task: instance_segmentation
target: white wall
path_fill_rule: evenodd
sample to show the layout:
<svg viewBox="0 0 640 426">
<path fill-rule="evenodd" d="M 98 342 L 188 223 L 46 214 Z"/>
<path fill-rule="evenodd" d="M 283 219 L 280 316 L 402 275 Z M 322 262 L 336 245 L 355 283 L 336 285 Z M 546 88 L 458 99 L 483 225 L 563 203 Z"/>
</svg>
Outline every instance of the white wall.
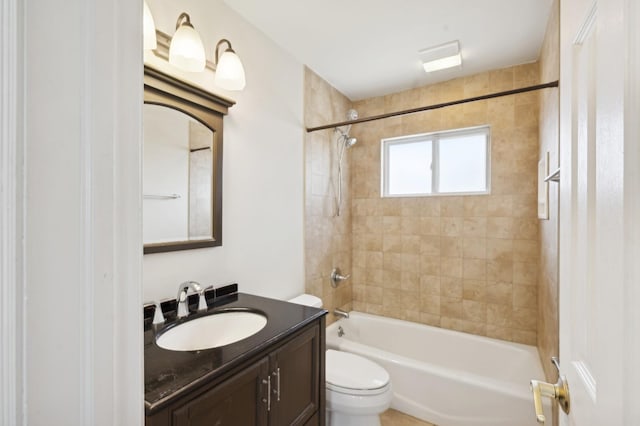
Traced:
<svg viewBox="0 0 640 426">
<path fill-rule="evenodd" d="M 304 291 L 303 216 L 303 66 L 219 0 L 148 0 L 157 28 L 169 34 L 173 34 L 177 17 L 183 11 L 190 14 L 192 24 L 201 35 L 210 61 L 217 41 L 222 38 L 228 38 L 245 66 L 247 85 L 241 93 L 219 91 L 213 84 L 213 73 L 193 74 L 178 72 L 162 60 L 146 55 L 145 62 L 236 100 L 224 122 L 223 185 L 223 246 L 169 253 L 144 255 L 144 300 L 154 300 L 175 296 L 178 284 L 186 279 L 216 286 L 238 281 L 241 291 L 276 298 L 293 296 Z"/>
</svg>

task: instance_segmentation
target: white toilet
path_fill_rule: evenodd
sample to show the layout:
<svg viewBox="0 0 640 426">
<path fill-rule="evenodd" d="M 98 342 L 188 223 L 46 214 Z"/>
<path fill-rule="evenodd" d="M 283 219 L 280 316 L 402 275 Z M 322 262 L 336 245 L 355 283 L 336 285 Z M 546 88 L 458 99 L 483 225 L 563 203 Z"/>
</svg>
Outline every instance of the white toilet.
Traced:
<svg viewBox="0 0 640 426">
<path fill-rule="evenodd" d="M 389 408 L 393 396 L 391 386 L 389 374 L 384 368 L 370 360 L 355 354 L 329 349 L 326 353 L 326 392 L 327 426 L 380 426 L 379 415 Z M 288 301 L 308 306 L 322 307 L 322 300 L 312 295 L 304 294 Z"/>
</svg>

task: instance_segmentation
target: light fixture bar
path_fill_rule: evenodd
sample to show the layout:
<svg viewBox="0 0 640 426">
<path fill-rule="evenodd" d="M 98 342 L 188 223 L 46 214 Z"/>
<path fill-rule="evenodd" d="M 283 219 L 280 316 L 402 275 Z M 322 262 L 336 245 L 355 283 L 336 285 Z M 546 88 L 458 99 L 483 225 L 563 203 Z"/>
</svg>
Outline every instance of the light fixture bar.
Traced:
<svg viewBox="0 0 640 426">
<path fill-rule="evenodd" d="M 171 36 L 159 30 L 156 30 L 156 35 L 157 45 L 156 49 L 152 50 L 155 55 L 156 56 L 163 59 L 167 61 L 169 60 L 169 48 L 171 41 Z M 215 72 L 216 68 L 215 64 L 207 59 L 206 61 L 206 68 L 210 69 L 210 70 Z"/>
<path fill-rule="evenodd" d="M 459 41 L 456 40 L 451 42 L 425 49 L 418 52 L 420 60 L 422 61 L 425 72 L 432 72 L 462 65 Z"/>
</svg>

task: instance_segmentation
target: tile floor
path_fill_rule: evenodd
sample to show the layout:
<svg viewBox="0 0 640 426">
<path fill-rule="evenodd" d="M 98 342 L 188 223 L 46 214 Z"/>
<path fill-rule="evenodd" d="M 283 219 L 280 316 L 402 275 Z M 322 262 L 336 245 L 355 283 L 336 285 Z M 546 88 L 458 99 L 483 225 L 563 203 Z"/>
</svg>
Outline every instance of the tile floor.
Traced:
<svg viewBox="0 0 640 426">
<path fill-rule="evenodd" d="M 402 413 L 392 409 L 389 409 L 381 415 L 381 422 L 382 426 L 437 426 L 432 424 Z"/>
</svg>

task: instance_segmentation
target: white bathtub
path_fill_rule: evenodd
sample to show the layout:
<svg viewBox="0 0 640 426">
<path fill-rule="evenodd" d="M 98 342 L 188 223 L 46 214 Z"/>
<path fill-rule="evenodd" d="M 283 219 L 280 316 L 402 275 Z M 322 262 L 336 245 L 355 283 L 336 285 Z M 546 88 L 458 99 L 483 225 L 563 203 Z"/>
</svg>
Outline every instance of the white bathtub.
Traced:
<svg viewBox="0 0 640 426">
<path fill-rule="evenodd" d="M 351 311 L 349 319 L 342 319 L 327 327 L 327 347 L 359 354 L 380 364 L 389 372 L 394 393 L 392 408 L 440 426 L 537 426 L 529 384 L 530 379 L 544 379 L 537 349 L 531 346 L 507 342 L 409 322 Z M 546 403 L 545 410 L 549 426 L 551 417 L 550 403 Z M 344 330 L 344 336 L 338 337 L 339 326 Z"/>
</svg>

